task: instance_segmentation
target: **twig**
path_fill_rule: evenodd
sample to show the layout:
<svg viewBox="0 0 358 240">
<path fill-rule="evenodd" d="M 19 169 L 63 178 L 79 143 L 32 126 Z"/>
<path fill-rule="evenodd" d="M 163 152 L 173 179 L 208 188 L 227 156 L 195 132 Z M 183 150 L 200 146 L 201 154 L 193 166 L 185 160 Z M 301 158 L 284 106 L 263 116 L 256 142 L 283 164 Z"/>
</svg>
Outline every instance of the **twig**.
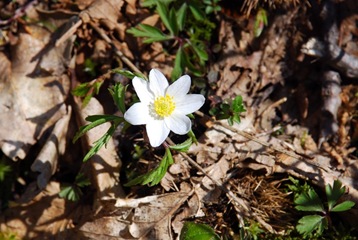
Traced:
<svg viewBox="0 0 358 240">
<path fill-rule="evenodd" d="M 111 45 L 114 50 L 114 51 L 129 68 L 133 71 L 138 73 L 142 73 L 141 72 L 126 56 L 113 44 L 112 40 L 108 37 L 104 31 L 93 23 L 91 22 L 89 22 L 89 23 L 94 30 L 109 44 Z"/>
</svg>

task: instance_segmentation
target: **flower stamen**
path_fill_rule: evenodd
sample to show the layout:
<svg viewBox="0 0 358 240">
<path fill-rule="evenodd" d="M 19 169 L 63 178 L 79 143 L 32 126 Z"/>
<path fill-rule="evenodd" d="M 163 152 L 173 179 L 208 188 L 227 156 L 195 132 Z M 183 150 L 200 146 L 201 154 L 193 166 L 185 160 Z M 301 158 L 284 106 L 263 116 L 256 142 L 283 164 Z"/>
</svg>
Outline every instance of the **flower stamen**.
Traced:
<svg viewBox="0 0 358 240">
<path fill-rule="evenodd" d="M 167 94 L 164 96 L 160 96 L 155 99 L 154 104 L 154 109 L 157 114 L 161 117 L 166 117 L 170 116 L 173 112 L 175 108 L 175 103 L 172 96 L 171 96 Z"/>
</svg>

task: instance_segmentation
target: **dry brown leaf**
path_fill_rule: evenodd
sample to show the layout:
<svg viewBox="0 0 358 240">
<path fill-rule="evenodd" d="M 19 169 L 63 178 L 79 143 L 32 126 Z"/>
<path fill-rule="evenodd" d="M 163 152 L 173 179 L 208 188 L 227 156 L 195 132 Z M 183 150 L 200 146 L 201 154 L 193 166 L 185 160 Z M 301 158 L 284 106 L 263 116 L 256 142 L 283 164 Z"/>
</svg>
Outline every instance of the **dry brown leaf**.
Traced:
<svg viewBox="0 0 358 240">
<path fill-rule="evenodd" d="M 6 155 L 14 160 L 26 158 L 25 157 L 30 147 L 41 137 L 44 132 L 66 113 L 66 108 L 64 104 L 65 97 L 68 93 L 68 89 L 63 86 L 68 86 L 68 78 L 62 74 L 61 67 L 67 59 L 54 48 L 49 48 L 47 45 L 51 34 L 38 26 L 32 26 L 27 28 L 31 30 L 31 34 L 25 33 L 19 33 L 17 46 L 16 44 L 11 51 L 12 65 L 2 54 L 2 69 L 0 83 L 0 111 L 2 115 L 0 122 L 1 129 L 0 134 L 0 145 L 2 150 Z M 59 70 L 55 70 L 50 66 L 43 63 L 43 60 L 56 62 Z M 40 75 L 45 69 L 47 73 L 54 73 L 57 74 L 44 77 Z M 72 45 L 71 40 L 63 44 L 67 46 Z"/>
<path fill-rule="evenodd" d="M 184 192 L 179 192 L 154 196 L 149 196 L 137 199 L 117 199 L 116 202 L 111 211 L 111 216 L 107 216 L 96 219 L 91 222 L 87 222 L 81 227 L 80 231 L 83 235 L 98 239 L 172 239 L 171 234 L 171 227 L 170 220 L 173 214 L 192 193 Z"/>
<path fill-rule="evenodd" d="M 51 177 L 56 171 L 58 158 L 61 155 L 65 152 L 66 140 L 66 135 L 68 127 L 69 122 L 71 117 L 71 107 L 68 107 L 68 111 L 67 114 L 57 121 L 51 133 L 31 167 L 31 170 L 35 172 L 41 172 L 37 178 L 37 184 L 40 190 L 45 188 Z"/>
<path fill-rule="evenodd" d="M 80 15 L 81 19 L 85 22 L 91 21 L 90 20 L 90 19 L 96 22 L 100 22 L 110 29 L 113 29 L 117 27 L 117 23 L 121 15 L 121 9 L 123 5 L 123 0 L 95 0 L 89 7 L 89 8 L 81 12 Z"/>
<path fill-rule="evenodd" d="M 108 198 L 108 197 L 113 198 L 124 197 L 125 195 L 119 181 L 119 176 L 120 170 L 122 163 L 118 155 L 112 138 L 111 138 L 106 146 L 102 147 L 91 159 L 93 184 L 96 188 L 99 199 Z M 81 125 L 87 124 L 85 118 L 91 115 L 103 115 L 104 111 L 102 105 L 95 98 L 91 98 L 91 99 L 87 106 L 80 111 L 80 118 Z M 108 122 L 96 127 L 85 134 L 87 146 L 91 145 L 97 140 L 105 134 L 110 127 L 110 123 Z"/>
</svg>

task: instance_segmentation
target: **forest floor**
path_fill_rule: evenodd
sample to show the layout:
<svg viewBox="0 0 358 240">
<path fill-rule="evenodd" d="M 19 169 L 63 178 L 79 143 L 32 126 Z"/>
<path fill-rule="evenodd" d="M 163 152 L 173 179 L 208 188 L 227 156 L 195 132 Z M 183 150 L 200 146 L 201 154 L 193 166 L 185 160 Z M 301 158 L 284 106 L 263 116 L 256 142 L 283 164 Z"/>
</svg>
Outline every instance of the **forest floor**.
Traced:
<svg viewBox="0 0 358 240">
<path fill-rule="evenodd" d="M 213 0 L 209 1 L 144 1 L 130 0 L 22 1 L 0 1 L 0 239 L 259 239 L 354 239 L 358 232 L 358 204 L 348 211 L 334 212 L 330 207 L 330 196 L 326 197 L 327 186 L 339 180 L 343 188 L 338 203 L 346 201 L 358 203 L 358 4 L 354 1 L 248 1 Z M 90 121 L 87 116 L 110 115 L 122 119 L 123 113 L 111 96 L 114 86 L 127 86 L 121 100 L 127 110 L 138 98 L 132 85 L 132 73 L 147 77 L 151 69 L 158 69 L 172 82 L 187 73 L 191 78 L 190 93 L 203 95 L 206 100 L 202 108 L 193 114 L 192 128 L 197 140 L 184 152 L 171 150 L 173 161 L 167 168 L 162 166 L 168 158 L 166 145 L 155 148 L 151 147 L 144 126 L 129 126 L 122 122 L 116 125 L 107 143 L 86 162 L 83 157 L 116 121 L 111 121 L 94 128 L 73 143 L 76 132 Z M 158 175 L 145 178 L 146 184 L 124 185 L 136 177 L 157 169 L 165 169 L 158 184 L 152 184 Z M 311 222 L 313 233 L 304 235 L 302 216 L 318 214 L 319 220 Z M 323 203 L 322 208 L 299 211 L 297 197 L 306 193 L 305 208 L 320 205 L 312 189 Z M 184 142 L 187 137 L 170 133 L 167 144 Z M 189 235 L 187 222 L 196 223 L 192 230 L 200 236 Z M 157 38 L 149 42 L 148 32 Z"/>
</svg>

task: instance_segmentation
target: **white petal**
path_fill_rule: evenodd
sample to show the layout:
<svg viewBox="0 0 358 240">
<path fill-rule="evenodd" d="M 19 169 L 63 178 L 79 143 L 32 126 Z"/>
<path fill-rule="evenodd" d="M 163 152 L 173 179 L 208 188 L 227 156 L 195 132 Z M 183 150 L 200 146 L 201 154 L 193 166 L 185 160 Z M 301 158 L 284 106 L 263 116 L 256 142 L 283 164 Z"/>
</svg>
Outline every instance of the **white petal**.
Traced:
<svg viewBox="0 0 358 240">
<path fill-rule="evenodd" d="M 190 76 L 186 75 L 185 75 L 183 76 L 182 76 L 172 84 L 169 86 L 166 93 L 169 95 L 174 97 L 175 98 L 180 99 L 184 97 L 189 91 L 191 83 L 191 79 Z"/>
<path fill-rule="evenodd" d="M 154 121 L 150 121 L 146 126 L 147 133 L 151 146 L 156 147 L 157 147 L 163 143 L 169 134 L 170 130 L 169 129 L 165 124 L 163 120 L 152 120 Z"/>
<path fill-rule="evenodd" d="M 191 121 L 187 116 L 178 114 L 179 115 L 171 115 L 171 116 L 164 119 L 165 122 L 168 128 L 175 133 L 178 134 L 182 135 L 188 133 L 191 128 Z"/>
<path fill-rule="evenodd" d="M 152 69 L 149 74 L 149 87 L 152 92 L 153 92 L 155 96 L 163 96 L 167 87 L 169 86 L 168 82 L 166 78 L 160 71 L 156 69 Z"/>
<path fill-rule="evenodd" d="M 138 125 L 147 124 L 152 118 L 149 113 L 149 109 L 147 104 L 145 103 L 140 102 L 134 104 L 125 112 L 124 117 L 126 121 L 133 125 Z"/>
<path fill-rule="evenodd" d="M 176 102 L 176 106 L 173 114 L 181 114 L 186 115 L 194 112 L 201 108 L 205 102 L 205 99 L 203 95 L 197 94 L 189 94 L 184 97 L 185 98 L 180 99 L 180 101 Z"/>
<path fill-rule="evenodd" d="M 134 88 L 137 94 L 137 95 L 141 102 L 146 102 L 146 103 L 150 101 L 154 98 L 153 94 L 149 91 L 149 82 L 145 80 L 138 77 L 134 77 L 132 81 L 133 85 Z"/>
</svg>

